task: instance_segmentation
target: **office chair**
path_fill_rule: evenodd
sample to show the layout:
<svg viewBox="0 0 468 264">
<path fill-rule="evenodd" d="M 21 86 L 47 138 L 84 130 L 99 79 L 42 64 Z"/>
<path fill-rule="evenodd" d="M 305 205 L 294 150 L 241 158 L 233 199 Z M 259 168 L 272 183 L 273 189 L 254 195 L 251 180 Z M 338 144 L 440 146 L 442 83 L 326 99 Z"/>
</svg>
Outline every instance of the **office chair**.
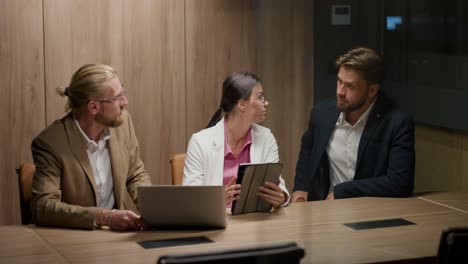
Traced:
<svg viewBox="0 0 468 264">
<path fill-rule="evenodd" d="M 183 177 L 184 165 L 185 161 L 186 153 L 176 153 L 178 154 L 173 154 L 170 159 L 171 168 L 172 172 L 172 184 L 175 185 L 182 185 Z"/>
<path fill-rule="evenodd" d="M 298 198 L 295 202 L 306 202 L 304 198 L 300 197 L 302 198 Z"/>
<path fill-rule="evenodd" d="M 442 233 L 438 251 L 438 263 L 468 263 L 468 226 L 466 227 L 454 227 L 448 228 L 442 231 Z"/>
<path fill-rule="evenodd" d="M 210 263 L 208 264 L 223 263 L 227 264 L 238 263 L 251 264 L 276 263 L 300 263 L 300 259 L 304 257 L 305 253 L 304 249 L 300 247 L 294 242 L 282 242 L 278 243 L 273 243 L 255 247 L 231 249 L 232 250 L 215 251 L 202 253 L 182 254 L 172 254 L 161 256 L 158 261 L 159 264 L 171 264 L 194 263 Z"/>
<path fill-rule="evenodd" d="M 30 204 L 32 193 L 32 181 L 34 173 L 36 168 L 34 164 L 30 163 L 24 163 L 19 166 L 16 169 L 19 185 L 20 204 L 21 212 L 21 220 L 22 224 L 27 224 L 31 223 L 31 217 Z"/>
</svg>

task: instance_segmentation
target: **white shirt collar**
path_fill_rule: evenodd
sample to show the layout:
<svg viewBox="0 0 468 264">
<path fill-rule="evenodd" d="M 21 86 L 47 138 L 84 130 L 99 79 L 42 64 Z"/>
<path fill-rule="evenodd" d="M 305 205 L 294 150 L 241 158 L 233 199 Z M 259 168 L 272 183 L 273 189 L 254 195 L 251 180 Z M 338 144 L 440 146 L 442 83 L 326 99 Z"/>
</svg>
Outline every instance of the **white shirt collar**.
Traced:
<svg viewBox="0 0 468 264">
<path fill-rule="evenodd" d="M 89 151 L 92 153 L 98 150 L 99 148 L 99 144 L 98 144 L 94 141 L 90 139 L 89 138 L 84 132 L 80 126 L 79 123 L 76 118 L 74 114 L 73 117 L 73 118 L 79 130 L 85 138 L 87 141 L 87 143 L 85 147 L 87 151 Z M 110 132 L 109 128 L 106 127 L 103 131 L 100 138 L 99 142 L 103 141 L 104 143 L 111 138 Z"/>
<path fill-rule="evenodd" d="M 353 127 L 359 125 L 365 125 L 372 110 L 375 104 L 377 97 L 376 97 L 372 103 L 364 113 L 360 116 L 358 120 L 353 126 Z M 341 111 L 339 118 L 337 119 L 336 126 L 347 126 L 345 125 L 351 126 L 346 120 L 346 113 L 342 112 Z"/>
</svg>

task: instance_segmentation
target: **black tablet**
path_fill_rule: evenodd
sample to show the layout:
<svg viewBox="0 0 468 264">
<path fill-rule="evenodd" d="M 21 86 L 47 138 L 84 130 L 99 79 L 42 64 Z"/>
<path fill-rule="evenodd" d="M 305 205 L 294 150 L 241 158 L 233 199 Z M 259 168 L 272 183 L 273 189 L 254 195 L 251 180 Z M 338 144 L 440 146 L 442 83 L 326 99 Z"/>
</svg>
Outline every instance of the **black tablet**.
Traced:
<svg viewBox="0 0 468 264">
<path fill-rule="evenodd" d="M 282 163 L 267 163 L 255 164 L 251 164 L 242 164 L 239 166 L 237 183 L 242 185 L 239 199 L 233 202 L 231 210 L 233 215 L 238 214 L 254 212 L 270 212 L 272 205 L 264 201 L 257 195 L 259 187 L 264 185 L 266 181 L 278 184 L 282 168 Z"/>
</svg>

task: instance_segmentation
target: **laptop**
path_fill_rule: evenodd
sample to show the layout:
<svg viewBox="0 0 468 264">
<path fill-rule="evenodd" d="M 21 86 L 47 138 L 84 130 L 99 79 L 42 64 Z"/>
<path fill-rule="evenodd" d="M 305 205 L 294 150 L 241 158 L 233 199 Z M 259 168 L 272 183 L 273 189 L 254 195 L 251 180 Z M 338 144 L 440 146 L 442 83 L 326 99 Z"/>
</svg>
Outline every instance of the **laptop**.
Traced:
<svg viewBox="0 0 468 264">
<path fill-rule="evenodd" d="M 158 228 L 225 228 L 227 223 L 224 186 L 186 186 L 164 185 L 154 185 L 150 186 L 138 186 L 138 207 L 142 217 L 151 227 Z"/>
</svg>

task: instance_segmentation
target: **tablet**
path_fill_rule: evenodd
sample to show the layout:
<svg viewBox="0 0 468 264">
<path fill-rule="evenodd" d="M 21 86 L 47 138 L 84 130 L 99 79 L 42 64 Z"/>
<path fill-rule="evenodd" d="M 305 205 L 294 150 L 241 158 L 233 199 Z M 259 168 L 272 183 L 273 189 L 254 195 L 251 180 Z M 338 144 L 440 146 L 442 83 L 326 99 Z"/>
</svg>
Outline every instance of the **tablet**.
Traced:
<svg viewBox="0 0 468 264">
<path fill-rule="evenodd" d="M 233 215 L 238 214 L 256 212 L 268 212 L 272 209 L 272 205 L 262 199 L 257 195 L 259 187 L 264 185 L 266 181 L 279 184 L 279 180 L 282 168 L 282 163 L 260 163 L 256 164 L 250 163 L 252 164 L 242 164 L 239 166 L 237 183 L 242 185 L 239 199 L 233 202 L 231 211 Z"/>
</svg>

